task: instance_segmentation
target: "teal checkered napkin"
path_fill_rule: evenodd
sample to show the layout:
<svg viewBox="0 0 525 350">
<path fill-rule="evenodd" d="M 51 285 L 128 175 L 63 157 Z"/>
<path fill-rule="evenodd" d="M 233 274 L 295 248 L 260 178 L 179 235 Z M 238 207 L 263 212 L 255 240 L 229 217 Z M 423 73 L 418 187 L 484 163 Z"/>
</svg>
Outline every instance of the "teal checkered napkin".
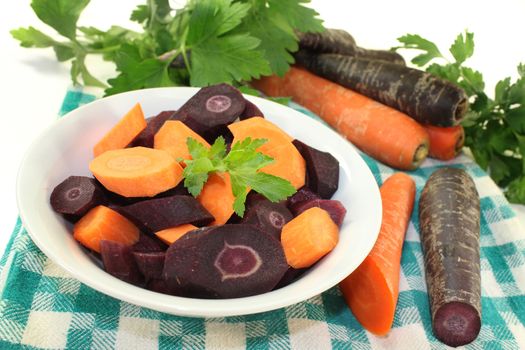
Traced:
<svg viewBox="0 0 525 350">
<path fill-rule="evenodd" d="M 309 300 L 275 311 L 239 317 L 217 318 L 184 318 L 157 312 L 114 299 L 89 288 L 70 276 L 45 256 L 33 243 L 19 221 L 16 226 L 6 251 L 0 262 L 0 349 L 202 349 L 329 349 L 433 349 L 446 348 L 432 336 L 428 299 L 424 279 L 423 258 L 419 238 L 418 212 L 416 204 L 403 249 L 399 299 L 392 331 L 385 337 L 377 337 L 363 330 L 346 306 L 338 289 L 334 288 Z M 482 328 L 477 340 L 464 348 L 473 349 L 525 349 L 525 231 L 520 227 L 515 215 L 499 189 L 481 169 L 464 156 L 445 164 L 465 169 L 474 179 L 481 198 L 481 238 Z M 445 163 L 429 160 L 419 169 L 409 173 L 416 182 L 418 196 L 430 174 Z M 77 91 L 68 91 L 61 114 L 93 100 L 94 96 Z M 378 183 L 382 182 L 395 171 L 364 156 Z M 312 113 L 296 105 L 291 106 L 313 117 Z"/>
</svg>

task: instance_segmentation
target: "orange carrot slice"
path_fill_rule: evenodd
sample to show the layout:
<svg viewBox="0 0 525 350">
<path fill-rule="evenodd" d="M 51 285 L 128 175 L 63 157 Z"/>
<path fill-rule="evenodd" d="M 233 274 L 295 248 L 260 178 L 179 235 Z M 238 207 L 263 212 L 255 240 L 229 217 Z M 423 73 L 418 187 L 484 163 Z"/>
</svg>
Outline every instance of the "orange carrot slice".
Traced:
<svg viewBox="0 0 525 350">
<path fill-rule="evenodd" d="M 260 171 L 287 179 L 297 189 L 305 185 L 306 164 L 304 159 L 299 152 L 291 142 L 294 139 L 276 125 L 265 119 L 260 117 L 254 117 L 236 123 L 230 124 L 228 127 L 234 136 L 233 143 L 243 140 L 248 137 L 255 139 L 267 139 L 266 143 L 256 150 L 275 159 L 273 163 L 261 169 Z"/>
<path fill-rule="evenodd" d="M 166 151 L 142 147 L 135 147 L 109 151 L 107 151 L 90 162 L 89 168 L 97 179 L 109 190 L 126 197 L 151 197 L 174 187 L 183 179 L 183 169 Z"/>
<path fill-rule="evenodd" d="M 339 230 L 337 226 L 326 211 L 316 206 L 305 211 L 284 225 L 281 234 L 281 243 L 283 247 L 288 264 L 294 268 L 305 268 L 311 266 L 334 248 L 337 244 L 339 237 Z"/>
<path fill-rule="evenodd" d="M 220 174 L 212 173 L 209 177 L 197 199 L 214 217 L 216 219 L 209 225 L 221 225 L 225 224 L 234 212 L 233 205 L 235 198 L 232 191 L 230 179 L 230 175 L 227 173 Z"/>
<path fill-rule="evenodd" d="M 85 246 L 97 252 L 100 252 L 100 241 L 107 240 L 118 242 L 123 244 L 132 245 L 138 241 L 140 232 L 136 226 L 123 216 L 110 208 L 101 205 L 92 209 L 86 214 L 75 224 L 73 232 L 75 239 Z"/>
<path fill-rule="evenodd" d="M 356 270 L 339 284 L 341 290 L 348 306 L 357 319 L 366 330 L 378 335 L 385 335 L 390 330 L 394 317 L 399 290 L 399 281 L 400 265 L 403 242 L 414 204 L 415 192 L 415 183 L 409 176 L 403 173 L 396 173 L 386 180 L 380 189 L 383 206 L 382 224 L 378 238 L 371 252 Z"/>
<path fill-rule="evenodd" d="M 186 143 L 188 136 L 196 140 L 208 148 L 211 147 L 203 138 L 188 127 L 181 121 L 174 121 L 170 120 L 165 122 L 164 124 L 154 136 L 154 149 L 161 149 L 166 151 L 175 159 L 181 158 L 187 160 L 192 159 Z"/>
<path fill-rule="evenodd" d="M 141 106 L 138 102 L 137 104 L 97 143 L 94 147 L 93 152 L 95 157 L 109 150 L 120 149 L 126 147 L 147 125 Z"/>
<path fill-rule="evenodd" d="M 162 230 L 154 233 L 155 235 L 165 243 L 170 245 L 188 232 L 198 228 L 191 224 L 184 224 L 178 226 Z"/>
</svg>

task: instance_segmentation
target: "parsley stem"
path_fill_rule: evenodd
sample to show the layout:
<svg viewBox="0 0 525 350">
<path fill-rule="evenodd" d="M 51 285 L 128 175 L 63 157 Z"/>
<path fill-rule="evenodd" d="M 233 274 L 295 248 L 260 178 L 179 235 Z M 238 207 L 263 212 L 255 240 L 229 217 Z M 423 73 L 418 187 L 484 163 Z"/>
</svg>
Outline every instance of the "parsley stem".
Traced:
<svg viewBox="0 0 525 350">
<path fill-rule="evenodd" d="M 86 52 L 89 54 L 93 54 L 106 53 L 113 52 L 119 49 L 122 46 L 119 44 L 117 45 L 115 45 L 102 48 L 98 49 L 86 49 Z"/>
</svg>

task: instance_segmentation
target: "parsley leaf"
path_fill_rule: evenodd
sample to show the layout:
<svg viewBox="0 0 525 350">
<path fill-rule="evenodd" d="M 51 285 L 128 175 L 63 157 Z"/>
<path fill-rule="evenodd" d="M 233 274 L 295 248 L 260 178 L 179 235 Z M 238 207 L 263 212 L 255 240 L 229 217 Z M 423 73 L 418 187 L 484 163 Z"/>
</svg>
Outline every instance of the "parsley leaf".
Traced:
<svg viewBox="0 0 525 350">
<path fill-rule="evenodd" d="M 20 41 L 20 45 L 27 48 L 32 47 L 42 48 L 51 47 L 55 45 L 56 41 L 47 35 L 38 30 L 31 26 L 27 28 L 21 28 L 15 29 L 10 31 L 11 35 L 16 39 Z"/>
<path fill-rule="evenodd" d="M 460 64 L 464 62 L 468 58 L 472 56 L 474 51 L 474 42 L 473 40 L 474 34 L 466 31 L 464 36 L 462 33 L 458 35 L 455 41 L 451 46 L 449 50 L 455 59 L 456 63 Z"/>
<path fill-rule="evenodd" d="M 68 0 L 33 0 L 31 6 L 40 20 L 55 29 L 60 34 L 72 40 L 76 38 L 76 25 L 79 17 L 84 8 L 88 5 L 89 0 L 78 0 L 74 1 Z"/>
<path fill-rule="evenodd" d="M 420 50 L 426 52 L 414 57 L 411 61 L 412 63 L 420 67 L 425 65 L 435 58 L 443 57 L 443 56 L 435 44 L 428 40 L 421 37 L 421 36 L 413 34 L 408 34 L 399 38 L 396 40 L 405 45 L 401 48 L 408 48 Z"/>
<path fill-rule="evenodd" d="M 235 198 L 233 206 L 234 211 L 240 216 L 244 215 L 246 197 L 250 188 L 274 202 L 285 199 L 296 191 L 289 181 L 279 177 L 257 171 L 273 162 L 272 158 L 257 151 L 258 148 L 268 141 L 264 139 L 255 139 L 247 138 L 234 144 L 231 148 L 230 152 L 226 153 L 226 144 L 224 138 L 218 137 L 209 149 L 191 137 L 186 141 L 192 160 L 185 160 L 186 167 L 183 172 L 185 186 L 194 197 L 198 196 L 207 180 L 210 173 L 215 172 L 220 174 L 225 172 L 229 174 L 233 194 Z"/>
</svg>

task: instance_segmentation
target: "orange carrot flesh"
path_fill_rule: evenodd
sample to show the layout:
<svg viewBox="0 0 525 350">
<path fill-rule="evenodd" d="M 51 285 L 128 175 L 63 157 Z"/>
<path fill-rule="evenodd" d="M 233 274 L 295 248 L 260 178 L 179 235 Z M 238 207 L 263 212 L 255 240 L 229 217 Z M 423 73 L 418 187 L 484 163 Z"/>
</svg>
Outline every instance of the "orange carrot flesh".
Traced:
<svg viewBox="0 0 525 350">
<path fill-rule="evenodd" d="M 228 127 L 234 136 L 233 144 L 248 137 L 255 139 L 267 139 L 266 143 L 256 150 L 273 158 L 274 162 L 260 169 L 263 172 L 286 179 L 297 189 L 305 185 L 306 173 L 306 162 L 294 145 L 292 144 L 293 138 L 277 126 L 264 118 L 255 117 L 231 124 Z"/>
<path fill-rule="evenodd" d="M 107 151 L 117 149 L 125 148 L 147 125 L 141 106 L 138 102 L 109 132 L 105 134 L 103 138 L 95 145 L 93 151 L 95 157 Z"/>
<path fill-rule="evenodd" d="M 187 160 L 192 159 L 187 146 L 187 138 L 190 137 L 196 140 L 208 148 L 211 147 L 205 140 L 182 122 L 180 121 L 166 121 L 155 135 L 154 138 L 154 149 L 161 149 L 166 151 L 175 159 L 181 158 Z"/>
<path fill-rule="evenodd" d="M 333 221 L 325 210 L 317 207 L 313 207 L 305 211 L 284 225 L 281 234 L 281 243 L 283 247 L 288 264 L 294 268 L 304 268 L 309 267 L 315 263 L 336 247 L 339 237 L 339 231 L 338 227 Z"/>
<path fill-rule="evenodd" d="M 174 187 L 183 179 L 183 169 L 166 151 L 142 147 L 135 147 L 109 151 L 107 151 L 91 161 L 89 168 L 96 178 L 109 190 L 126 197 L 151 197 Z"/>
<path fill-rule="evenodd" d="M 185 224 L 162 230 L 154 233 L 156 236 L 166 244 L 170 245 L 177 240 L 183 236 L 188 232 L 197 229 L 197 227 L 191 224 Z"/>
<path fill-rule="evenodd" d="M 101 205 L 92 209 L 79 220 L 75 225 L 73 230 L 75 239 L 88 248 L 92 249 L 93 251 L 100 252 L 100 241 L 105 240 L 114 241 L 128 245 L 132 245 L 138 241 L 140 232 L 136 226 L 123 216 L 110 208 Z"/>
<path fill-rule="evenodd" d="M 384 335 L 388 333 L 394 320 L 395 308 L 399 292 L 399 278 L 402 249 L 405 235 L 413 208 L 415 196 L 415 183 L 409 176 L 403 173 L 396 173 L 386 180 L 380 189 L 383 208 L 382 225 L 376 242 L 370 253 L 357 269 L 339 284 L 346 302 L 354 315 L 364 328 L 377 335 Z"/>
<path fill-rule="evenodd" d="M 230 175 L 227 173 L 220 174 L 212 173 L 209 177 L 197 199 L 214 217 L 216 219 L 209 225 L 222 225 L 226 223 L 234 212 L 233 206 L 235 199 L 231 188 Z"/>
<path fill-rule="evenodd" d="M 400 169 L 415 169 L 425 158 L 428 152 L 429 138 L 423 127 L 405 114 L 311 73 L 301 68 L 292 67 L 283 78 L 272 76 L 253 82 L 254 86 L 270 96 L 291 96 L 294 100 L 318 115 L 361 150 L 381 162 Z"/>
<path fill-rule="evenodd" d="M 464 128 L 460 125 L 452 127 L 440 127 L 428 125 L 423 125 L 429 136 L 430 143 L 429 154 L 430 157 L 442 160 L 450 160 L 457 156 L 457 155 L 461 150 L 464 144 Z"/>
</svg>

